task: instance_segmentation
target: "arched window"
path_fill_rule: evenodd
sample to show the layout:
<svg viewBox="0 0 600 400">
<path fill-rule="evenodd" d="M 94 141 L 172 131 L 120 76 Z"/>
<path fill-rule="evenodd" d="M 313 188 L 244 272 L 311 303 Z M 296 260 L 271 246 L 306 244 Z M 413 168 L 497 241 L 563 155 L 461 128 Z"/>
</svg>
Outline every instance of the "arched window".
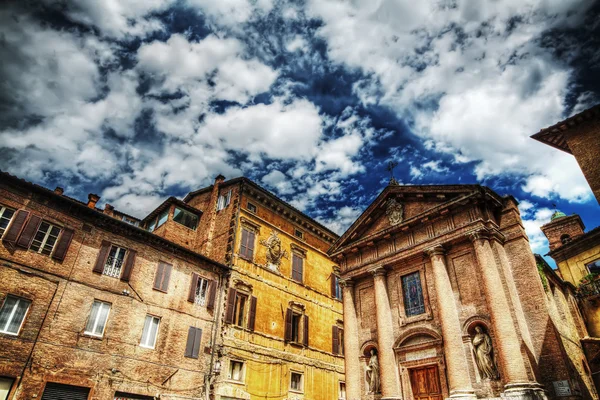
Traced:
<svg viewBox="0 0 600 400">
<path fill-rule="evenodd" d="M 566 244 L 572 241 L 571 236 L 567 234 L 563 234 L 560 239 L 562 243 L 562 244 Z"/>
</svg>

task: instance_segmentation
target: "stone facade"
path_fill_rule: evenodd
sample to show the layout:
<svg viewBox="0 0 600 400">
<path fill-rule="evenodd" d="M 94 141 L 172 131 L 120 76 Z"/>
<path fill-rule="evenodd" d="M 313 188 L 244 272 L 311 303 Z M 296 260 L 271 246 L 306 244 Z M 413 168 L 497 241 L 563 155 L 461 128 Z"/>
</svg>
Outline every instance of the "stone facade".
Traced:
<svg viewBox="0 0 600 400">
<path fill-rule="evenodd" d="M 377 398 L 386 399 L 435 398 L 552 398 L 565 396 L 564 382 L 572 382 L 577 372 L 565 368 L 565 351 L 546 306 L 547 299 L 514 199 L 500 196 L 488 189 L 477 185 L 405 186 L 390 184 L 328 252 L 340 266 L 344 285 L 344 329 L 347 396 L 350 400 Z M 598 398 L 585 385 L 579 393 L 572 392 L 567 398 Z M 372 381 L 371 366 L 374 353 L 379 364 L 380 384 Z"/>
<path fill-rule="evenodd" d="M 4 320 L 0 329 L 0 378 L 12 381 L 9 397 L 14 400 L 41 398 L 44 391 L 58 384 L 78 386 L 88 393 L 88 399 L 112 399 L 116 396 L 150 396 L 137 398 L 200 398 L 206 395 L 218 318 L 215 304 L 189 302 L 189 290 L 192 280 L 199 277 L 210 282 L 215 293 L 221 292 L 227 267 L 190 250 L 135 227 L 136 219 L 127 223 L 109 207 L 106 213 L 96 208 L 97 196 L 91 196 L 88 205 L 66 197 L 61 190 L 53 192 L 3 173 L 0 180 L 0 208 L 15 211 L 2 235 L 0 275 L 0 302 L 4 316 L 18 323 L 13 327 Z M 5 313 L 16 300 L 28 306 L 21 323 L 17 313 Z M 60 232 L 53 246 L 50 236 L 37 235 L 49 222 Z M 111 257 L 113 245 L 123 249 L 124 258 L 119 259 L 119 249 Z M 156 335 L 150 332 L 154 323 Z"/>
</svg>

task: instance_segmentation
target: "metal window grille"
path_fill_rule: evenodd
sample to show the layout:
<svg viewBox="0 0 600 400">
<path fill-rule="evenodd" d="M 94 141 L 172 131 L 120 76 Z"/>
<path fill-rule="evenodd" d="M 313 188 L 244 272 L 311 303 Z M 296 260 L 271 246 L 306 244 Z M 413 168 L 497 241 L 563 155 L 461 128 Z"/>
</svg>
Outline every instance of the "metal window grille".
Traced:
<svg viewBox="0 0 600 400">
<path fill-rule="evenodd" d="M 106 260 L 104 269 L 103 274 L 108 276 L 117 278 L 120 277 L 123 263 L 126 251 L 125 249 L 113 245 Z"/>
<path fill-rule="evenodd" d="M 208 280 L 207 280 L 203 278 L 199 278 L 197 287 L 196 288 L 196 292 L 194 300 L 194 303 L 203 306 L 206 304 L 206 299 L 208 291 Z"/>
</svg>

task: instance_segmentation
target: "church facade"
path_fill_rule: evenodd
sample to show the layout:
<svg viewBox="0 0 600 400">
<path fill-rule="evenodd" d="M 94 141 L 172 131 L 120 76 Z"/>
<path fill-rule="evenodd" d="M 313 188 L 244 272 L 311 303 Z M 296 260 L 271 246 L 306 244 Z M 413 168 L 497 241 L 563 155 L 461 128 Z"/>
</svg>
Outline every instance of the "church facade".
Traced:
<svg viewBox="0 0 600 400">
<path fill-rule="evenodd" d="M 514 198 L 501 196 L 479 185 L 401 186 L 392 181 L 328 252 L 340 267 L 343 289 L 345 366 L 347 398 L 351 400 L 363 399 L 528 398 L 598 398 L 584 383 L 590 378 L 581 376 L 565 362 L 559 334 L 548 313 L 544 290 Z"/>
</svg>

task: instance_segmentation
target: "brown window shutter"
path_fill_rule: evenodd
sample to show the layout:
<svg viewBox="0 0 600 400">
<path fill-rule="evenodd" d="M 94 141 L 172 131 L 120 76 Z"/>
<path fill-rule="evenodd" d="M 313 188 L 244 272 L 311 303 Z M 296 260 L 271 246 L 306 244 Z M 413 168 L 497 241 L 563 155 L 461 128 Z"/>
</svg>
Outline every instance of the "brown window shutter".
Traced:
<svg viewBox="0 0 600 400">
<path fill-rule="evenodd" d="M 233 323 L 235 306 L 236 290 L 230 287 L 228 291 L 227 306 L 225 320 L 226 323 Z"/>
<path fill-rule="evenodd" d="M 170 280 L 171 271 L 172 269 L 172 265 L 167 263 L 163 263 L 164 267 L 162 280 L 162 284 L 160 289 L 165 292 L 167 293 Z"/>
<path fill-rule="evenodd" d="M 332 350 L 333 354 L 339 354 L 339 343 L 338 328 L 335 324 L 332 327 Z"/>
<path fill-rule="evenodd" d="M 192 273 L 190 288 L 188 296 L 188 302 L 194 303 L 198 283 L 199 275 L 195 273 Z"/>
<path fill-rule="evenodd" d="M 202 333 L 202 330 L 194 327 L 190 326 L 188 330 L 188 335 L 186 344 L 186 348 L 184 356 L 190 358 L 198 358 L 200 342 Z"/>
<path fill-rule="evenodd" d="M 304 326 L 303 345 L 306 347 L 308 347 L 309 343 L 309 319 L 308 315 L 304 315 Z"/>
<path fill-rule="evenodd" d="M 303 259 L 300 257 L 296 255 L 292 255 L 292 279 L 296 281 L 301 282 L 303 281 L 303 273 L 302 268 L 303 270 Z"/>
<path fill-rule="evenodd" d="M 16 245 L 25 248 L 29 248 L 38 228 L 42 221 L 42 218 L 36 215 L 32 215 L 27 222 L 22 231 L 21 234 L 16 243 Z"/>
<path fill-rule="evenodd" d="M 107 259 L 111 244 L 107 241 L 102 241 L 101 247 L 94 267 L 92 271 L 98 273 L 102 274 L 104 270 L 106 259 Z"/>
<path fill-rule="evenodd" d="M 336 292 L 336 276 L 332 273 L 330 276 L 330 280 L 331 296 L 335 298 Z"/>
<path fill-rule="evenodd" d="M 128 282 L 130 279 L 137 252 L 133 250 L 128 250 L 124 268 L 120 280 Z"/>
<path fill-rule="evenodd" d="M 155 279 L 153 285 L 153 289 L 162 290 L 162 284 L 164 273 L 165 266 L 166 264 L 162 262 L 158 262 L 157 269 L 155 275 Z"/>
<path fill-rule="evenodd" d="M 58 261 L 63 261 L 65 257 L 71 242 L 74 235 L 74 229 L 63 229 L 59 240 L 52 255 L 52 258 Z"/>
<path fill-rule="evenodd" d="M 14 246 L 28 217 L 30 213 L 24 210 L 18 210 L 15 214 L 11 223 L 8 229 L 3 236 L 2 240 Z"/>
<path fill-rule="evenodd" d="M 201 341 L 202 333 L 202 329 L 199 328 L 195 328 L 195 332 L 194 343 L 192 353 L 192 358 L 198 358 Z"/>
<path fill-rule="evenodd" d="M 248 245 L 247 247 L 248 239 L 248 232 L 246 229 L 242 228 L 242 232 L 240 250 L 240 256 L 244 258 L 248 258 L 247 254 L 248 252 Z"/>
<path fill-rule="evenodd" d="M 255 327 L 256 309 L 257 303 L 257 299 L 255 296 L 251 296 L 250 303 L 249 317 L 248 324 L 248 329 L 252 331 L 254 331 Z"/>
<path fill-rule="evenodd" d="M 216 297 L 216 293 L 217 281 L 213 280 L 209 282 L 209 288 L 208 297 L 206 305 L 207 309 L 214 309 L 215 301 Z"/>
<path fill-rule="evenodd" d="M 292 337 L 292 311 L 289 307 L 286 312 L 285 321 L 285 338 L 284 336 L 285 341 L 291 341 Z"/>
<path fill-rule="evenodd" d="M 252 231 L 251 230 L 248 234 L 248 244 L 247 242 L 248 248 L 248 257 L 249 259 L 253 259 L 254 246 L 255 238 L 255 233 Z"/>
</svg>

